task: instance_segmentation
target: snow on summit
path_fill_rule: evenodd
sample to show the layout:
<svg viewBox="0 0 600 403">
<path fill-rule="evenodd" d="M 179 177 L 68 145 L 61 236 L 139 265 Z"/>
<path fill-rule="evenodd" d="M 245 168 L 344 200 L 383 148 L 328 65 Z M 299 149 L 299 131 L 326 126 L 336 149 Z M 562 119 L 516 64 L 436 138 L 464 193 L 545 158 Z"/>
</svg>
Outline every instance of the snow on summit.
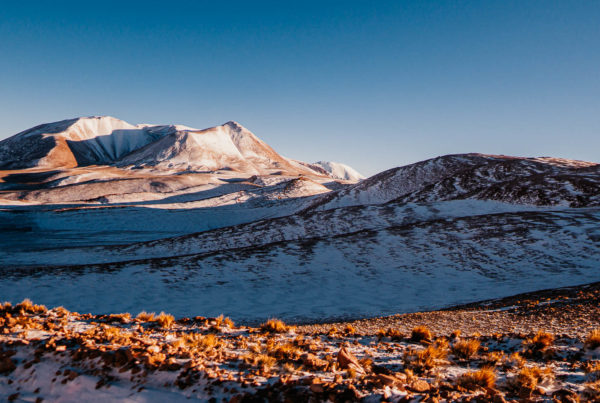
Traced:
<svg viewBox="0 0 600 403">
<path fill-rule="evenodd" d="M 323 175 L 336 179 L 353 180 L 346 178 L 352 176 L 311 169 L 310 164 L 299 164 L 283 157 L 238 122 L 230 121 L 222 125 L 200 130 L 181 125 L 154 125 L 144 124 L 134 125 L 109 116 L 92 116 L 39 125 L 0 142 L 0 168 L 7 169 L 47 168 L 70 168 L 94 165 L 134 166 L 139 167 L 146 166 L 158 169 L 209 171 L 227 170 L 251 174 Z M 350 167 L 336 170 L 354 173 Z"/>
<path fill-rule="evenodd" d="M 334 178 L 342 180 L 355 181 L 355 182 L 365 178 L 365 177 L 349 166 L 342 163 L 337 162 L 323 161 L 319 161 L 312 164 L 323 168 L 327 172 Z"/>
</svg>

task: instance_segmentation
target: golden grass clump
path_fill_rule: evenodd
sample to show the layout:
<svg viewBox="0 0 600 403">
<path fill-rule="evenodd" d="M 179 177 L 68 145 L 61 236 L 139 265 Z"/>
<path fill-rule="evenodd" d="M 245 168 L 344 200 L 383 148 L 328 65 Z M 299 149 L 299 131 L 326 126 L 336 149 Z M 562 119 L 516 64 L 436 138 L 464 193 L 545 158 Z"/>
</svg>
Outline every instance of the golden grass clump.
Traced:
<svg viewBox="0 0 600 403">
<path fill-rule="evenodd" d="M 428 370 L 434 368 L 440 364 L 440 361 L 446 359 L 448 352 L 448 342 L 444 339 L 438 339 L 435 343 L 430 345 L 426 348 L 421 350 L 411 349 L 405 352 L 404 356 L 405 366 L 410 369 L 418 371 Z"/>
<path fill-rule="evenodd" d="M 585 342 L 584 343 L 585 347 L 592 350 L 597 348 L 600 347 L 600 328 L 591 331 L 586 338 Z"/>
<path fill-rule="evenodd" d="M 92 337 L 99 339 L 99 341 L 103 343 L 117 344 L 121 345 L 130 343 L 130 335 L 127 333 L 122 331 L 120 328 L 106 325 L 102 325 L 99 327 L 94 329 L 90 329 L 87 333 Z"/>
<path fill-rule="evenodd" d="M 291 330 L 295 329 L 295 327 L 286 325 L 283 321 L 275 319 L 271 319 L 261 325 L 260 328 L 263 331 L 271 333 L 286 333 Z"/>
<path fill-rule="evenodd" d="M 175 319 L 173 315 L 167 314 L 163 312 L 161 312 L 154 320 L 160 327 L 165 328 L 170 328 L 175 323 Z"/>
<path fill-rule="evenodd" d="M 245 362 L 253 366 L 258 367 L 264 371 L 268 371 L 270 369 L 275 365 L 277 361 L 275 357 L 272 357 L 266 354 L 249 354 L 242 357 Z"/>
<path fill-rule="evenodd" d="M 59 317 L 65 317 L 70 313 L 67 309 L 62 306 L 59 306 L 52 309 L 52 311 Z"/>
<path fill-rule="evenodd" d="M 213 334 L 204 335 L 196 333 L 191 333 L 183 335 L 182 340 L 185 345 L 194 350 L 201 351 L 206 351 L 221 347 L 224 344 L 222 340 Z"/>
<path fill-rule="evenodd" d="M 552 334 L 539 330 L 533 338 L 527 339 L 524 343 L 528 345 L 531 348 L 538 351 L 542 350 L 550 346 L 554 343 L 554 337 Z"/>
<path fill-rule="evenodd" d="M 583 397 L 587 400 L 584 401 L 596 402 L 600 401 L 600 381 L 596 381 L 596 382 L 587 383 L 582 393 Z"/>
<path fill-rule="evenodd" d="M 474 390 L 480 388 L 493 388 L 495 385 L 496 375 L 493 369 L 489 367 L 485 367 L 475 371 L 470 371 L 463 374 L 457 379 L 457 384 L 460 386 L 470 390 Z"/>
<path fill-rule="evenodd" d="M 155 313 L 150 313 L 143 311 L 136 316 L 136 319 L 142 322 L 153 322 L 155 319 Z"/>
<path fill-rule="evenodd" d="M 346 324 L 346 325 L 343 330 L 345 334 L 352 335 L 356 333 L 356 328 L 350 324 Z"/>
<path fill-rule="evenodd" d="M 267 354 L 275 358 L 280 361 L 294 361 L 300 358 L 303 353 L 304 352 L 292 343 L 278 344 L 270 341 L 267 345 Z"/>
<path fill-rule="evenodd" d="M 427 341 L 431 341 L 433 339 L 433 335 L 429 328 L 425 326 L 416 326 L 412 331 L 411 336 L 411 340 L 417 342 Z"/>
<path fill-rule="evenodd" d="M 535 390 L 540 382 L 547 379 L 551 379 L 555 376 L 550 368 L 544 369 L 537 367 L 523 367 L 520 371 L 514 378 L 509 381 L 509 385 L 521 393 L 529 393 L 529 394 Z"/>
<path fill-rule="evenodd" d="M 483 361 L 487 363 L 493 365 L 500 363 L 505 360 L 506 356 L 504 352 L 505 351 L 493 351 L 483 355 Z"/>
<path fill-rule="evenodd" d="M 377 330 L 377 335 L 378 339 L 381 339 L 385 337 L 390 337 L 392 341 L 399 341 L 403 339 L 404 335 L 399 331 L 395 329 L 389 328 L 386 330 L 382 328 Z"/>
<path fill-rule="evenodd" d="M 219 328 L 223 325 L 229 328 L 233 328 L 234 326 L 234 322 L 228 317 L 224 317 L 224 315 L 222 314 L 215 318 L 215 325 L 213 325 L 217 328 Z"/>
<path fill-rule="evenodd" d="M 469 359 L 479 352 L 480 344 L 479 340 L 473 339 L 469 340 L 460 340 L 454 343 L 451 350 L 453 354 L 457 357 L 464 359 Z"/>
<path fill-rule="evenodd" d="M 34 314 L 45 313 L 47 312 L 47 308 L 43 305 L 39 305 L 33 304 L 33 303 L 30 299 L 26 298 L 21 303 L 17 304 L 14 308 L 14 310 L 19 312 L 22 313 L 29 313 Z"/>
<path fill-rule="evenodd" d="M 519 368 L 523 367 L 526 361 L 527 360 L 518 353 L 520 352 L 513 352 L 505 361 L 505 365 L 510 368 L 514 367 L 518 367 Z"/>
<path fill-rule="evenodd" d="M 584 366 L 584 372 L 585 370 L 587 380 L 591 382 L 600 381 L 600 361 L 588 361 Z"/>
<path fill-rule="evenodd" d="M 110 314 L 108 318 L 109 322 L 118 322 L 124 324 L 128 323 L 131 319 L 131 315 L 128 313 L 123 313 L 119 314 Z"/>
</svg>

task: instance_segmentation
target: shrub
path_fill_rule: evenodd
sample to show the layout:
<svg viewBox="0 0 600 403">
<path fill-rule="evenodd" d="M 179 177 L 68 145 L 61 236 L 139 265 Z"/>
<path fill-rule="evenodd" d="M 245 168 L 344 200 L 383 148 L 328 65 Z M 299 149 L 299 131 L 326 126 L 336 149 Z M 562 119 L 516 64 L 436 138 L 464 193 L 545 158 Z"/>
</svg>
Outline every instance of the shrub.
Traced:
<svg viewBox="0 0 600 403">
<path fill-rule="evenodd" d="M 587 362 L 584 366 L 584 371 L 586 372 L 586 376 L 587 380 L 591 382 L 600 381 L 600 361 L 589 361 L 591 362 Z"/>
<path fill-rule="evenodd" d="M 183 336 L 182 340 L 185 345 L 195 350 L 202 351 L 207 351 L 216 348 L 218 348 L 224 344 L 218 337 L 213 334 L 204 335 L 196 333 L 191 333 Z"/>
<path fill-rule="evenodd" d="M 267 343 L 267 354 L 281 361 L 293 361 L 298 359 L 303 353 L 303 351 L 291 343 L 281 344 Z"/>
<path fill-rule="evenodd" d="M 595 349 L 599 347 L 600 347 L 600 327 L 599 329 L 595 329 L 590 332 L 587 337 L 584 344 L 586 348 L 591 349 Z"/>
<path fill-rule="evenodd" d="M 260 326 L 260 330 L 272 333 L 285 333 L 295 328 L 292 326 L 287 326 L 283 321 L 275 319 L 271 319 L 264 323 Z"/>
<path fill-rule="evenodd" d="M 347 335 L 352 335 L 356 333 L 356 328 L 350 324 L 346 324 L 344 328 L 344 333 L 349 334 Z"/>
<path fill-rule="evenodd" d="M 411 349 L 405 352 L 404 356 L 405 366 L 410 369 L 418 371 L 428 370 L 436 367 L 439 363 L 439 361 L 445 359 L 447 356 L 448 351 L 447 346 L 447 341 L 444 339 L 439 339 L 438 341 L 424 349 L 419 350 Z"/>
<path fill-rule="evenodd" d="M 172 315 L 161 312 L 154 320 L 160 327 L 165 328 L 171 328 L 175 321 L 175 319 Z"/>
<path fill-rule="evenodd" d="M 588 383 L 586 384 L 582 394 L 586 401 L 595 402 L 596 402 L 600 401 L 600 381 L 595 381 L 597 382 Z"/>
<path fill-rule="evenodd" d="M 119 314 L 110 314 L 108 317 L 108 322 L 118 322 L 124 324 L 128 323 L 131 319 L 131 315 L 128 313 L 123 313 Z"/>
<path fill-rule="evenodd" d="M 155 320 L 155 313 L 150 313 L 143 311 L 136 316 L 136 319 L 142 322 L 151 322 Z"/>
<path fill-rule="evenodd" d="M 36 305 L 32 303 L 32 301 L 26 298 L 21 303 L 17 304 L 14 308 L 15 311 L 22 313 L 27 313 L 36 314 L 43 313 L 47 312 L 47 308 L 43 305 Z"/>
<path fill-rule="evenodd" d="M 460 340 L 455 343 L 452 347 L 452 353 L 456 356 L 463 359 L 468 359 L 475 355 L 479 350 L 480 346 L 480 342 L 474 338 L 470 340 Z"/>
<path fill-rule="evenodd" d="M 412 331 L 411 336 L 411 340 L 416 342 L 427 341 L 431 341 L 433 338 L 432 332 L 425 326 L 416 326 Z"/>
<path fill-rule="evenodd" d="M 389 337 L 394 341 L 399 341 L 403 339 L 404 335 L 399 331 L 395 329 L 390 328 L 386 330 L 382 328 L 377 331 L 377 336 L 380 340 L 381 339 L 385 337 Z"/>
<path fill-rule="evenodd" d="M 554 343 L 554 336 L 551 334 L 540 330 L 536 334 L 532 339 L 526 340 L 526 343 L 533 349 L 539 351 L 544 349 L 550 346 Z"/>
<path fill-rule="evenodd" d="M 472 390 L 479 388 L 493 388 L 495 384 L 496 379 L 496 375 L 493 369 L 488 367 L 484 367 L 479 370 L 466 372 L 457 379 L 457 383 L 458 385 L 467 389 Z"/>
<path fill-rule="evenodd" d="M 512 387 L 516 389 L 521 393 L 530 393 L 535 390 L 539 382 L 545 379 L 549 379 L 553 378 L 552 370 L 548 368 L 543 370 L 538 367 L 524 367 L 509 383 Z"/>
<path fill-rule="evenodd" d="M 484 362 L 488 363 L 489 364 L 495 365 L 501 362 L 505 359 L 505 353 L 502 351 L 491 351 L 493 352 L 486 353 L 483 357 Z"/>
<path fill-rule="evenodd" d="M 506 361 L 506 366 L 509 367 L 515 367 L 515 366 L 520 368 L 524 366 L 526 359 L 521 356 L 518 352 L 514 352 L 516 353 L 512 353 Z"/>
<path fill-rule="evenodd" d="M 264 371 L 267 371 L 274 366 L 276 362 L 275 358 L 265 354 L 249 354 L 243 357 L 242 357 L 245 362 L 251 365 L 258 367 Z"/>
</svg>

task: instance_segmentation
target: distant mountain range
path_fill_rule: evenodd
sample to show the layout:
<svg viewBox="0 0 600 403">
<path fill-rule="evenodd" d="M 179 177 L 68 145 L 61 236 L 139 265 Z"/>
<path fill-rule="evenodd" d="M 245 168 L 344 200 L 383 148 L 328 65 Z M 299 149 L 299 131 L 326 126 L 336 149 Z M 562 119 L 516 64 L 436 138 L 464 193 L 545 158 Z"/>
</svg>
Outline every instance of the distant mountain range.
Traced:
<svg viewBox="0 0 600 403">
<path fill-rule="evenodd" d="M 0 294 L 11 300 L 27 296 L 49 305 L 66 305 L 72 309 L 109 312 L 140 309 L 163 309 L 180 315 L 228 313 L 241 320 L 258 320 L 275 315 L 290 319 L 374 315 L 425 309 L 536 290 L 600 280 L 600 164 L 549 157 L 531 158 L 476 154 L 447 155 L 385 171 L 365 179 L 349 166 L 330 162 L 307 163 L 283 157 L 235 121 L 202 131 L 182 126 L 131 125 L 108 116 L 76 119 L 38 126 L 0 142 L 0 259 L 3 269 Z M 78 287 L 92 287 L 92 297 L 80 301 Z M 107 295 L 97 283 L 112 289 Z M 149 289 L 162 291 L 147 295 Z"/>
<path fill-rule="evenodd" d="M 343 164 L 327 162 L 320 162 L 313 165 L 290 160 L 281 156 L 247 129 L 233 121 L 209 129 L 199 130 L 181 125 L 132 125 L 124 121 L 108 116 L 79 118 L 40 125 L 17 134 L 0 142 L 0 169 L 42 168 L 46 169 L 69 168 L 98 165 L 146 167 L 213 172 L 224 170 L 236 171 L 251 174 L 265 174 L 282 173 L 294 175 L 302 174 L 331 176 L 337 179 L 355 181 L 363 178 L 359 173 Z"/>
</svg>

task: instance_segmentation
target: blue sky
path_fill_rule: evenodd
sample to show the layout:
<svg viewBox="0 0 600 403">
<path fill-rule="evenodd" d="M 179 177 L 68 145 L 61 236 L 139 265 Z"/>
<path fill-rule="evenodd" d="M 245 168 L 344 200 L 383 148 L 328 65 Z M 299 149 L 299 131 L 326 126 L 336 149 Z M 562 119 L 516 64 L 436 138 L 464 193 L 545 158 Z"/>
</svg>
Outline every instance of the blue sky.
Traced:
<svg viewBox="0 0 600 403">
<path fill-rule="evenodd" d="M 286 156 L 308 161 L 325 159 L 344 162 L 369 175 L 385 169 L 448 153 L 475 152 L 532 156 L 559 156 L 600 162 L 600 1 L 479 1 L 475 2 L 393 1 L 344 1 L 251 1 L 205 2 L 199 1 L 3 2 L 0 12 L 0 140 L 36 124 L 78 116 L 111 115 L 133 123 L 180 123 L 203 129 L 235 119 Z"/>
</svg>

